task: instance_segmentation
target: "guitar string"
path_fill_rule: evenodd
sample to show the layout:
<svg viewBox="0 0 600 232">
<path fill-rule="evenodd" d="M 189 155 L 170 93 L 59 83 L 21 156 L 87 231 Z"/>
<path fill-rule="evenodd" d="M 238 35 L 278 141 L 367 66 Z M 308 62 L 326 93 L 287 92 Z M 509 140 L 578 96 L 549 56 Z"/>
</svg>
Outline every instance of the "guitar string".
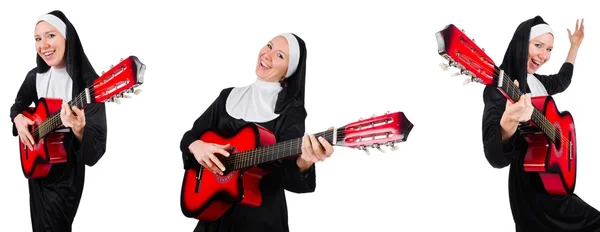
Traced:
<svg viewBox="0 0 600 232">
<path fill-rule="evenodd" d="M 33 136 L 40 137 L 44 137 L 39 135 L 50 133 L 49 132 L 57 126 L 55 125 L 61 121 L 60 116 L 60 110 L 50 115 L 47 120 L 43 122 L 31 132 Z M 74 104 L 79 104 L 83 105 L 85 97 L 85 92 L 82 92 L 67 104 L 71 105 Z M 96 86 L 102 85 L 104 83 L 92 83 L 88 88 L 90 93 L 90 97 L 95 97 L 96 90 Z M 111 73 L 111 79 L 113 77 Z M 119 70 L 124 71 L 125 69 Z M 124 66 L 126 65 L 121 65 Z M 105 75 L 107 74 L 102 74 Z"/>
</svg>

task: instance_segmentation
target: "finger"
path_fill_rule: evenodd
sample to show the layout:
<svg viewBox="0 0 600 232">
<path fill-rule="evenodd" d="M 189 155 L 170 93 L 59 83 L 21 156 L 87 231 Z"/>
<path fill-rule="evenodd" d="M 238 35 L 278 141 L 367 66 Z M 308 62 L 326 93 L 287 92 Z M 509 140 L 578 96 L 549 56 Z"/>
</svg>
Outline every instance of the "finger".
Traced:
<svg viewBox="0 0 600 232">
<path fill-rule="evenodd" d="M 210 155 L 209 158 L 218 168 L 217 173 L 222 174 L 220 175 L 224 174 L 221 172 L 225 171 L 225 168 L 221 161 L 215 156 L 214 155 Z"/>
<path fill-rule="evenodd" d="M 332 126 L 327 129 L 329 130 L 333 130 L 335 128 Z"/>
<path fill-rule="evenodd" d="M 216 168 L 212 161 L 211 162 L 209 157 L 208 159 L 208 155 L 202 155 L 202 159 L 205 163 L 205 167 L 209 169 L 214 173 L 216 174 L 218 169 L 219 168 Z"/>
<path fill-rule="evenodd" d="M 570 30 L 571 29 L 567 29 L 568 35 L 571 36 L 572 36 L 572 34 Z"/>
<path fill-rule="evenodd" d="M 310 162 L 314 162 L 315 158 L 312 157 L 307 148 L 307 146 L 303 145 L 305 144 L 303 140 L 303 144 L 301 147 L 302 154 L 301 157 L 304 160 Z M 304 141 L 304 138 L 303 139 Z"/>
<path fill-rule="evenodd" d="M 515 79 L 513 83 L 515 84 L 518 89 L 519 86 L 519 82 Z"/>
<path fill-rule="evenodd" d="M 582 30 L 583 32 L 584 26 L 584 18 L 581 19 L 580 30 Z"/>
<path fill-rule="evenodd" d="M 33 147 L 33 144 L 35 144 L 34 140 L 32 135 L 27 131 L 25 134 L 26 134 L 27 139 L 28 139 L 31 146 Z"/>
<path fill-rule="evenodd" d="M 72 106 L 71 108 L 74 114 L 78 116 L 78 117 L 80 116 L 84 117 L 83 111 L 77 107 L 76 106 Z"/>
<path fill-rule="evenodd" d="M 325 151 L 325 154 L 328 158 L 333 152 L 333 147 L 325 138 L 321 137 L 319 137 L 319 140 L 323 147 L 324 147 Z"/>
<path fill-rule="evenodd" d="M 222 155 L 226 157 L 229 157 L 230 156 L 229 152 L 224 149 L 217 147 L 219 146 L 215 146 L 212 148 L 214 148 L 212 152 L 212 154 L 213 154 L 217 153 Z"/>
<path fill-rule="evenodd" d="M 25 117 L 26 121 L 27 124 L 29 125 L 33 125 L 36 123 L 34 121 L 30 119 Z"/>
<path fill-rule="evenodd" d="M 321 149 L 321 145 L 313 134 L 309 136 L 311 142 L 312 148 L 313 151 L 316 158 L 320 161 L 321 161 L 325 160 L 325 156 L 322 147 Z"/>
<path fill-rule="evenodd" d="M 579 19 L 577 19 L 576 22 L 575 30 L 579 30 Z"/>
<path fill-rule="evenodd" d="M 303 137 L 302 145 L 301 145 L 305 150 L 305 151 L 309 156 L 313 156 L 315 154 L 312 154 L 311 144 L 309 136 L 305 133 L 305 135 Z"/>
</svg>

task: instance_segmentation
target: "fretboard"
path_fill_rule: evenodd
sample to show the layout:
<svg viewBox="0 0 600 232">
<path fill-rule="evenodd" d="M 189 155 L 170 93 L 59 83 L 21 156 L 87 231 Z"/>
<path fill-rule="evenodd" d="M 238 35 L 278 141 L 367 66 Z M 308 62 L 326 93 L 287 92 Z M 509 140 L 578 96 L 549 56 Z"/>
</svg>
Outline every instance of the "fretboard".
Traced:
<svg viewBox="0 0 600 232">
<path fill-rule="evenodd" d="M 45 136 L 59 127 L 62 126 L 62 121 L 60 117 L 60 109 L 56 112 L 51 114 L 37 127 L 31 132 L 33 137 L 37 142 L 41 138 L 45 137 Z M 75 106 L 80 109 L 82 108 L 91 102 L 92 94 L 90 90 L 86 88 L 85 90 L 70 101 L 68 103 L 69 106 Z"/>
<path fill-rule="evenodd" d="M 561 143 L 560 134 L 550 121 L 546 118 L 544 114 L 540 112 L 535 106 L 532 114 L 531 119 L 539 128 L 545 134 L 556 143 Z M 514 83 L 508 75 L 503 75 L 498 77 L 498 80 L 502 80 L 502 83 L 499 88 L 500 88 L 510 97 L 513 102 L 517 102 L 523 94 L 520 90 Z M 499 72 L 499 75 L 504 72 Z"/>
<path fill-rule="evenodd" d="M 302 153 L 302 137 L 293 139 L 266 146 L 261 147 L 251 150 L 243 151 L 221 159 L 221 161 L 226 168 L 227 171 L 231 171 L 251 167 L 260 164 L 267 163 L 291 156 L 297 155 Z M 334 130 L 329 130 L 317 133 L 316 132 L 315 137 L 321 136 L 330 143 L 333 143 L 334 137 Z M 337 140 L 343 139 L 344 131 L 343 129 L 338 129 L 336 135 Z"/>
</svg>

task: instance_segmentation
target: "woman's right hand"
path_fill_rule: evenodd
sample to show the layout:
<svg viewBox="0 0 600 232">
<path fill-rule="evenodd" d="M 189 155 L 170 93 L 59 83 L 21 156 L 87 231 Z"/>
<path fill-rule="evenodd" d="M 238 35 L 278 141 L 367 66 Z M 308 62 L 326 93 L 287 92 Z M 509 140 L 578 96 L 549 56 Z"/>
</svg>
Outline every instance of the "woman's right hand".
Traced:
<svg viewBox="0 0 600 232">
<path fill-rule="evenodd" d="M 222 145 L 211 143 L 207 143 L 200 140 L 195 140 L 189 147 L 190 151 L 198 162 L 200 164 L 204 167 L 209 169 L 213 171 L 213 173 L 223 175 L 223 171 L 225 171 L 225 167 L 215 155 L 215 154 L 219 154 L 229 158 L 230 153 L 226 150 L 231 148 L 231 144 Z"/>
<path fill-rule="evenodd" d="M 34 122 L 23 115 L 22 114 L 18 114 L 14 119 L 13 121 L 17 130 L 21 142 L 25 144 L 27 148 L 29 148 L 32 152 L 33 150 L 33 144 L 35 144 L 33 137 L 29 131 L 29 126 L 36 124 Z"/>
</svg>

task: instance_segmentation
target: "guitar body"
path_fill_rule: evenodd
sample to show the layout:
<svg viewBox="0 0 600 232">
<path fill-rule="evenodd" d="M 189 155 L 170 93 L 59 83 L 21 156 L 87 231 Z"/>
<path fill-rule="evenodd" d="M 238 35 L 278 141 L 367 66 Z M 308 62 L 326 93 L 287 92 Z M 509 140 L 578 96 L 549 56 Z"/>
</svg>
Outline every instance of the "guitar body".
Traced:
<svg viewBox="0 0 600 232">
<path fill-rule="evenodd" d="M 181 195 L 181 206 L 183 214 L 187 217 L 195 218 L 201 221 L 213 221 L 218 219 L 225 213 L 235 204 L 241 204 L 256 207 L 261 204 L 262 198 L 259 187 L 259 180 L 269 172 L 257 167 L 252 167 L 229 172 L 226 170 L 223 176 L 212 173 L 212 171 L 204 168 L 198 164 L 194 167 L 187 169 L 184 176 Z M 235 135 L 228 137 L 214 131 L 206 131 L 199 139 L 207 143 L 226 144 L 231 144 L 234 149 L 230 154 L 230 157 L 237 153 L 253 149 L 262 146 L 275 144 L 275 137 L 271 132 L 264 128 L 254 124 L 248 124 L 240 129 Z M 239 159 L 243 160 L 245 158 L 240 155 Z"/>
<path fill-rule="evenodd" d="M 34 134 L 31 135 L 37 140 L 33 147 L 33 151 L 26 148 L 25 144 L 19 139 L 19 146 L 22 170 L 26 178 L 31 179 L 46 177 L 54 164 L 67 162 L 67 154 L 63 144 L 64 134 L 59 132 L 52 132 L 42 138 L 36 139 Z M 33 126 L 34 128 L 38 126 L 52 114 L 60 111 L 62 104 L 62 99 L 40 98 L 35 107 L 22 111 L 22 115 L 36 123 Z"/>
<path fill-rule="evenodd" d="M 528 172 L 538 172 L 545 188 L 548 193 L 554 195 L 565 195 L 572 194 L 575 188 L 576 176 L 576 161 L 577 155 L 576 138 L 574 122 L 572 115 L 567 111 L 560 112 L 551 96 L 545 96 L 543 97 L 532 97 L 532 103 L 537 109 L 541 111 L 548 120 L 559 132 L 558 137 L 562 136 L 564 139 L 557 138 L 553 140 L 562 142 L 555 144 L 550 137 L 543 133 L 527 133 L 523 135 L 528 143 L 528 149 L 525 157 L 524 170 Z"/>
</svg>

